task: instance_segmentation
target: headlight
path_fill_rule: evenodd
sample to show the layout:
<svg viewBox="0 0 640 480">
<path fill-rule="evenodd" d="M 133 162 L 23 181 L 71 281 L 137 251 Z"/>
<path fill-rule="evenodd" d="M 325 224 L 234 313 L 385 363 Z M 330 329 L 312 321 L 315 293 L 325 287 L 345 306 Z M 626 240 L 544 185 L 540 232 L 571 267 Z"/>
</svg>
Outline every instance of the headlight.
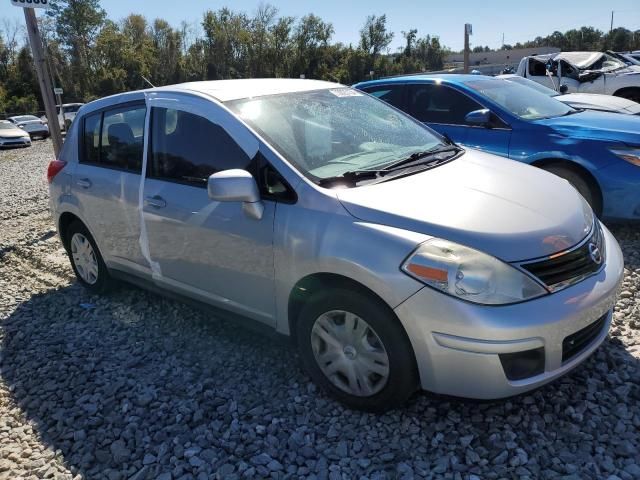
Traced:
<svg viewBox="0 0 640 480">
<path fill-rule="evenodd" d="M 425 284 L 452 296 L 475 303 L 489 305 L 501 305 L 519 302 L 546 294 L 549 292 L 524 273 L 494 257 L 471 248 L 441 239 L 434 238 L 421 244 L 403 264 L 401 268 L 404 272 Z"/>
<path fill-rule="evenodd" d="M 611 152 L 624 160 L 637 166 L 640 166 L 640 148 L 626 147 L 611 149 Z"/>
</svg>

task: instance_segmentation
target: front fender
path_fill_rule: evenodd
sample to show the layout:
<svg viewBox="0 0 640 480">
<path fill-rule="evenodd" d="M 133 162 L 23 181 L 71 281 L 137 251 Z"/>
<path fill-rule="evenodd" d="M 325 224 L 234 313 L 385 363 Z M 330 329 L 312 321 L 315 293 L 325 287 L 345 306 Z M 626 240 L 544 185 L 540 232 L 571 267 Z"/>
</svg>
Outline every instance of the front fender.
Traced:
<svg viewBox="0 0 640 480">
<path fill-rule="evenodd" d="M 430 238 L 425 235 L 386 226 L 359 221 L 347 213 L 336 198 L 334 212 L 330 213 L 305 208 L 300 205 L 278 205 L 274 229 L 274 245 L 276 289 L 276 328 L 279 333 L 289 334 L 288 307 L 290 294 L 300 280 L 313 274 L 328 273 L 344 276 L 359 283 L 375 293 L 392 309 L 422 288 L 423 285 L 401 272 L 400 266 L 406 257 L 422 242 Z"/>
</svg>

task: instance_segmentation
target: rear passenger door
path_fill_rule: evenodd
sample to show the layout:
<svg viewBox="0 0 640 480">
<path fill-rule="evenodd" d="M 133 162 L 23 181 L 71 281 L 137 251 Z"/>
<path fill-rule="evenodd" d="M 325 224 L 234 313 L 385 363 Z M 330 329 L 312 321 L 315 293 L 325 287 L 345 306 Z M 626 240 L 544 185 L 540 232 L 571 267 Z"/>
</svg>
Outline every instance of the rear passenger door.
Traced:
<svg viewBox="0 0 640 480">
<path fill-rule="evenodd" d="M 245 169 L 255 174 L 259 143 L 253 134 L 221 106 L 208 100 L 174 94 L 164 94 L 149 100 L 150 114 L 150 137 L 148 149 L 143 211 L 151 264 L 156 282 L 190 296 L 229 309 L 271 325 L 275 324 L 273 241 L 274 202 L 264 202 L 264 215 L 258 220 L 248 217 L 243 211 L 241 202 L 218 202 L 208 199 L 207 180 L 212 173 L 230 169 Z"/>
<path fill-rule="evenodd" d="M 146 108 L 144 102 L 133 102 L 93 112 L 83 116 L 79 141 L 79 161 L 73 173 L 72 189 L 82 213 L 83 219 L 91 230 L 107 263 L 139 269 L 144 263 L 138 243 L 139 233 L 138 195 L 143 154 L 143 145 Z"/>
<path fill-rule="evenodd" d="M 411 84 L 409 92 L 409 112 L 412 116 L 440 133 L 448 135 L 454 142 L 504 156 L 508 156 L 511 129 L 494 114 L 491 126 L 478 126 L 467 123 L 465 117 L 470 112 L 486 108 L 468 95 L 447 85 L 446 84 Z"/>
</svg>

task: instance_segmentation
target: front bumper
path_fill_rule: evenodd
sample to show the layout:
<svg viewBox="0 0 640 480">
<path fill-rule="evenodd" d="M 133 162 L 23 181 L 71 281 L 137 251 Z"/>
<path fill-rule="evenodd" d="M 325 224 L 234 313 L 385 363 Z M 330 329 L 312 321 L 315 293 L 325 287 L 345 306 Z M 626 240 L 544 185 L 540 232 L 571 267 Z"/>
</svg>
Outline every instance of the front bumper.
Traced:
<svg viewBox="0 0 640 480">
<path fill-rule="evenodd" d="M 30 134 L 30 136 L 48 136 L 49 132 L 48 127 L 44 126 L 40 127 L 36 127 L 28 129 L 25 129 L 26 132 Z"/>
<path fill-rule="evenodd" d="M 0 147 L 10 147 L 27 146 L 31 145 L 31 141 L 30 137 L 17 137 L 13 138 L 0 138 Z"/>
<path fill-rule="evenodd" d="M 507 397 L 536 388 L 566 373 L 586 359 L 602 342 L 607 335 L 618 290 L 624 271 L 622 252 L 612 234 L 603 226 L 607 255 L 605 267 L 598 273 L 573 286 L 552 294 L 519 304 L 503 306 L 484 306 L 461 301 L 425 287 L 397 307 L 395 312 L 408 333 L 415 353 L 423 389 L 438 393 L 470 398 L 487 399 Z M 508 380 L 499 355 L 535 350 L 543 348 L 544 362 L 542 372 L 520 380 Z M 563 342 L 566 338 L 599 320 L 604 322 L 587 344 L 570 358 L 563 361 Z"/>
</svg>

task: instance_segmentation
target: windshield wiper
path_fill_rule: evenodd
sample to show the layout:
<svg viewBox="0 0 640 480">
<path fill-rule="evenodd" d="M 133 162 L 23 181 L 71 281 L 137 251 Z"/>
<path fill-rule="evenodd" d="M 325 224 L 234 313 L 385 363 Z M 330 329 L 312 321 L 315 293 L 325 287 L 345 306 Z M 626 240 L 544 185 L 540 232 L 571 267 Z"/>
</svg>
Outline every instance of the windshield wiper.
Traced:
<svg viewBox="0 0 640 480">
<path fill-rule="evenodd" d="M 400 170 L 404 170 L 415 166 L 424 164 L 430 167 L 434 167 L 444 162 L 449 160 L 463 149 L 456 144 L 447 136 L 445 137 L 447 143 L 428 150 L 416 152 L 408 156 L 392 162 L 381 168 L 375 169 L 361 169 L 345 171 L 340 175 L 318 179 L 318 185 L 325 186 L 343 182 L 354 184 L 364 180 L 380 180 L 391 173 Z M 443 154 L 452 152 L 454 153 L 443 157 Z M 425 157 L 430 160 L 424 161 Z"/>
<path fill-rule="evenodd" d="M 574 109 L 575 110 L 570 110 L 560 116 L 566 116 L 575 114 L 580 113 L 585 111 L 585 109 L 577 108 L 573 107 Z"/>
<path fill-rule="evenodd" d="M 382 170 L 387 172 L 407 167 L 408 165 L 416 163 L 420 160 L 427 158 L 431 159 L 427 162 L 420 162 L 424 163 L 438 162 L 443 160 L 442 154 L 453 152 L 455 154 L 463 149 L 453 143 L 449 145 L 436 147 L 429 150 L 416 152 L 404 158 L 402 158 L 385 166 Z M 454 155 L 446 156 L 447 160 Z"/>
<path fill-rule="evenodd" d="M 352 184 L 354 184 L 362 180 L 377 179 L 380 175 L 385 173 L 385 170 L 368 169 L 345 171 L 340 175 L 318 179 L 318 184 L 321 186 L 326 186 L 342 182 L 346 182 Z"/>
<path fill-rule="evenodd" d="M 434 167 L 449 160 L 463 149 L 456 145 L 451 145 L 437 147 L 426 151 L 416 152 L 405 158 L 398 160 L 379 169 L 363 169 L 347 171 L 337 176 L 323 178 L 318 181 L 318 185 L 325 186 L 345 182 L 352 184 L 356 184 L 361 181 L 366 180 L 382 181 L 391 179 L 401 175 L 390 175 L 401 170 L 406 170 L 421 165 L 425 165 L 427 169 Z M 454 152 L 453 155 L 442 156 L 444 153 Z M 429 161 L 421 161 L 428 156 Z"/>
</svg>

